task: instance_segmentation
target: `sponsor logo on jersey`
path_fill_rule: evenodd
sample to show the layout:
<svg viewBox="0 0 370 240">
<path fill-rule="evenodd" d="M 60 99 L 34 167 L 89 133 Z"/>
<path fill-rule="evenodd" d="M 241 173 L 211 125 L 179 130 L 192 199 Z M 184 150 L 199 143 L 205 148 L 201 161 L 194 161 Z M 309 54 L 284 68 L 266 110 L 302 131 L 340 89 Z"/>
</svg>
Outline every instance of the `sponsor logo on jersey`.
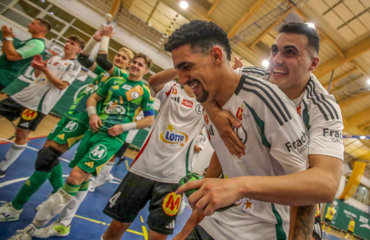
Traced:
<svg viewBox="0 0 370 240">
<path fill-rule="evenodd" d="M 174 219 L 173 221 L 164 228 L 168 229 L 174 229 L 175 227 L 175 220 Z"/>
<path fill-rule="evenodd" d="M 125 84 L 121 87 L 126 90 L 131 90 L 132 86 Z"/>
<path fill-rule="evenodd" d="M 301 115 L 301 106 L 298 106 L 296 109 L 298 114 Z"/>
<path fill-rule="evenodd" d="M 307 149 L 307 145 L 308 139 L 307 135 L 303 132 L 302 131 L 302 136 L 298 139 L 294 141 L 285 143 L 285 145 L 288 151 L 291 152 L 294 148 L 299 154 L 301 153 Z"/>
<path fill-rule="evenodd" d="M 111 114 L 118 114 L 123 115 L 126 111 L 126 109 L 122 106 L 117 104 L 117 101 L 113 102 L 114 101 L 110 101 L 108 105 L 104 109 L 106 113 Z"/>
<path fill-rule="evenodd" d="M 171 99 L 178 103 L 180 103 L 180 97 L 171 97 Z"/>
<path fill-rule="evenodd" d="M 93 168 L 94 164 L 94 162 L 85 162 L 85 165 L 89 167 L 89 168 Z"/>
<path fill-rule="evenodd" d="M 243 114 L 243 108 L 239 107 L 237 111 L 236 116 L 239 120 L 242 120 Z"/>
<path fill-rule="evenodd" d="M 175 95 L 177 94 L 177 89 L 175 88 L 173 88 L 172 94 Z"/>
<path fill-rule="evenodd" d="M 136 99 L 140 97 L 140 96 L 139 92 L 135 92 L 137 91 L 133 92 L 130 94 L 130 95 L 132 99 Z"/>
<path fill-rule="evenodd" d="M 207 129 L 209 140 L 211 140 L 211 136 L 214 136 L 213 126 L 211 124 L 209 128 L 210 129 Z"/>
<path fill-rule="evenodd" d="M 323 128 L 323 137 L 329 137 L 333 139 L 331 140 L 335 143 L 339 143 L 342 144 L 342 132 L 340 131 L 335 130 L 331 130 L 327 128 Z"/>
<path fill-rule="evenodd" d="M 38 116 L 38 112 L 36 111 L 31 110 L 29 109 L 25 109 L 22 113 L 21 118 L 28 121 L 33 120 Z"/>
<path fill-rule="evenodd" d="M 92 151 L 90 151 L 89 155 L 90 159 L 95 160 L 100 160 L 104 158 L 107 154 L 107 149 L 104 145 L 100 144 L 99 144 L 95 146 Z"/>
<path fill-rule="evenodd" d="M 95 84 L 91 83 L 85 88 L 84 92 L 87 93 L 92 93 L 96 91 L 98 87 L 98 85 L 93 85 Z"/>
<path fill-rule="evenodd" d="M 71 132 L 75 131 L 78 127 L 79 124 L 77 123 L 79 122 L 71 121 L 69 122 L 68 123 L 64 128 L 64 131 L 67 132 Z"/>
<path fill-rule="evenodd" d="M 178 132 L 172 124 L 167 124 L 167 126 L 166 130 L 160 133 L 160 136 L 159 136 L 162 141 L 169 144 L 180 144 L 181 148 L 182 147 L 188 142 L 188 136 L 186 133 L 179 131 Z"/>
<path fill-rule="evenodd" d="M 201 104 L 198 104 L 195 108 L 196 113 L 200 115 L 202 114 L 204 110 Z"/>
<path fill-rule="evenodd" d="M 59 62 L 56 62 L 52 65 L 57 66 L 59 65 Z"/>
<path fill-rule="evenodd" d="M 187 107 L 192 108 L 193 106 L 193 102 L 189 101 L 185 99 L 183 99 L 182 104 L 183 105 Z"/>
<path fill-rule="evenodd" d="M 29 122 L 25 122 L 18 125 L 24 127 L 28 128 L 29 126 Z"/>
<path fill-rule="evenodd" d="M 44 84 L 47 82 L 47 78 L 45 77 L 40 77 L 35 79 L 35 83 L 44 83 Z"/>
<path fill-rule="evenodd" d="M 237 128 L 238 127 L 233 127 L 233 130 L 236 134 L 243 144 L 245 144 L 248 138 L 247 132 L 246 131 L 242 125 L 241 127 Z"/>
<path fill-rule="evenodd" d="M 112 85 L 112 89 L 117 90 L 119 89 L 119 86 L 118 85 L 114 85 L 113 87 Z"/>
<path fill-rule="evenodd" d="M 165 92 L 166 96 L 168 97 L 171 92 L 173 88 L 173 86 L 172 86 L 169 91 Z"/>
<path fill-rule="evenodd" d="M 63 65 L 61 65 L 57 67 L 58 70 L 62 70 L 66 67 Z"/>
<path fill-rule="evenodd" d="M 58 134 L 60 135 L 56 136 L 62 140 L 64 140 L 65 136 L 64 132 L 63 134 Z"/>
<path fill-rule="evenodd" d="M 162 206 L 163 209 L 166 214 L 170 216 L 174 216 L 178 213 L 181 203 L 181 195 L 178 195 L 174 192 L 170 192 L 172 193 L 167 194 L 163 201 Z"/>
</svg>

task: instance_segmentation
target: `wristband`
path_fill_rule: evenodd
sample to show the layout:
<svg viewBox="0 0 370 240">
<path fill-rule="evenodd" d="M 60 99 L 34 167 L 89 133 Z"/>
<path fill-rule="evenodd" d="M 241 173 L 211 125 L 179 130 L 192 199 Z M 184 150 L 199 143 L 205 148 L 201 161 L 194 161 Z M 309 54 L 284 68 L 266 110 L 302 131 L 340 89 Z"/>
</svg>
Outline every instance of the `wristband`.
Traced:
<svg viewBox="0 0 370 240">
<path fill-rule="evenodd" d="M 107 36 L 103 36 L 100 43 L 99 51 L 103 51 L 107 53 L 108 53 L 108 50 L 110 38 Z"/>
<path fill-rule="evenodd" d="M 90 55 L 94 48 L 97 42 L 93 37 L 86 43 L 86 44 L 82 52 L 86 54 Z"/>
<path fill-rule="evenodd" d="M 96 107 L 94 106 L 90 106 L 86 108 L 86 110 L 88 114 L 89 118 L 91 115 L 97 114 Z"/>
<path fill-rule="evenodd" d="M 135 130 L 136 128 L 136 122 L 132 122 L 130 123 L 122 124 L 121 127 L 122 125 L 123 132 L 125 132 L 131 130 Z"/>
</svg>

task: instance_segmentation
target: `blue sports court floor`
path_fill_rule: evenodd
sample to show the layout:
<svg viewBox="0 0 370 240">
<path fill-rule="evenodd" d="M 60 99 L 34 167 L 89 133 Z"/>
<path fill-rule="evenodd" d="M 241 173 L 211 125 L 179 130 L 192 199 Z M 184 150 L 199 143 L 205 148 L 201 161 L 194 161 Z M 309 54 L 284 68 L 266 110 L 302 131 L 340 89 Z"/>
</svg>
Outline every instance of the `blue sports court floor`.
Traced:
<svg viewBox="0 0 370 240">
<path fill-rule="evenodd" d="M 129 160 L 113 168 L 112 173 L 116 179 L 96 189 L 94 193 L 89 193 L 79 209 L 75 218 L 72 222 L 71 232 L 65 239 L 87 239 L 85 240 L 99 239 L 112 219 L 102 213 L 102 211 L 111 196 L 118 186 L 119 180 L 123 179 L 127 172 L 128 166 L 132 163 L 132 159 Z M 42 148 L 46 138 L 37 138 L 29 141 L 28 147 L 8 170 L 5 178 L 0 179 L 0 201 L 11 201 L 23 184 L 33 172 L 34 168 L 34 163 L 37 155 L 37 151 Z M 0 240 L 6 239 L 13 235 L 17 229 L 22 229 L 31 222 L 36 212 L 35 208 L 46 199 L 52 190 L 48 180 L 31 198 L 25 206 L 19 220 L 14 222 L 0 222 Z M 124 235 L 122 239 L 131 240 L 139 240 L 148 239 L 148 233 L 149 229 L 146 223 L 146 220 L 149 213 L 146 206 L 140 213 L 131 226 L 128 232 Z M 176 226 L 174 235 L 169 236 L 168 239 L 172 239 L 182 228 L 191 213 L 191 209 L 187 207 L 182 215 L 177 218 Z M 62 156 L 63 174 L 66 178 L 71 170 L 68 167 L 68 163 L 72 158 L 77 147 L 76 146 Z M 2 159 L 7 151 L 10 147 L 10 143 L 0 144 L 0 159 Z M 61 239 L 55 237 L 49 239 Z"/>
<path fill-rule="evenodd" d="M 111 219 L 102 213 L 103 208 L 117 187 L 120 179 L 123 179 L 128 170 L 128 166 L 132 163 L 132 159 L 129 160 L 113 168 L 112 173 L 116 179 L 97 189 L 94 193 L 89 193 L 79 209 L 75 218 L 72 222 L 71 232 L 65 239 L 84 239 L 88 240 L 99 239 L 104 232 Z M 37 138 L 29 141 L 28 147 L 14 164 L 8 169 L 6 177 L 0 180 L 0 201 L 11 201 L 23 184 L 33 172 L 37 151 L 42 148 L 46 138 Z M 6 239 L 13 235 L 17 229 L 22 229 L 31 222 L 35 214 L 35 208 L 47 198 L 52 189 L 49 183 L 46 182 L 25 206 L 20 218 L 18 221 L 0 223 L 0 240 Z M 148 239 L 148 233 L 149 229 L 146 222 L 148 211 L 146 206 L 141 212 L 122 239 L 129 240 L 139 240 Z M 182 215 L 177 218 L 175 233 L 167 238 L 172 239 L 182 228 L 191 213 L 191 209 L 187 207 Z M 68 163 L 72 158 L 77 146 L 76 146 L 62 156 L 63 174 L 66 178 L 71 170 L 68 167 Z M 7 151 L 10 147 L 10 143 L 0 144 L 0 159 L 2 159 Z M 340 238 L 324 233 L 324 239 L 333 240 L 339 240 Z M 61 239 L 55 237 L 49 239 Z"/>
</svg>

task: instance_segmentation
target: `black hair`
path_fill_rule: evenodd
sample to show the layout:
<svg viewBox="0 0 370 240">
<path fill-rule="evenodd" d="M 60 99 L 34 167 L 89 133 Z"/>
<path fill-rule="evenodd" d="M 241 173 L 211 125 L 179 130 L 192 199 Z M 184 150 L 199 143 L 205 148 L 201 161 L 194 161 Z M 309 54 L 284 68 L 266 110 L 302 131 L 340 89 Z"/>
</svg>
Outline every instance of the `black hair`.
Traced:
<svg viewBox="0 0 370 240">
<path fill-rule="evenodd" d="M 298 22 L 290 22 L 285 24 L 279 29 L 279 33 L 292 33 L 305 35 L 308 39 L 308 46 L 315 50 L 317 54 L 319 54 L 320 44 L 320 38 L 318 33 L 316 29 L 312 27 L 309 27 L 308 23 Z"/>
<path fill-rule="evenodd" d="M 39 24 L 45 27 L 45 33 L 49 32 L 51 30 L 51 26 L 50 22 L 44 19 L 40 18 L 35 18 L 35 20 L 37 20 L 41 23 Z"/>
<path fill-rule="evenodd" d="M 193 20 L 188 23 L 181 26 L 173 32 L 164 46 L 165 51 L 171 52 L 171 51 L 180 47 L 184 45 L 190 44 L 191 48 L 198 48 L 202 51 L 206 51 L 212 49 L 215 45 L 219 45 L 226 52 L 227 58 L 230 62 L 231 54 L 231 48 L 229 40 L 226 32 L 214 22 L 209 22 L 202 20 Z"/>
</svg>

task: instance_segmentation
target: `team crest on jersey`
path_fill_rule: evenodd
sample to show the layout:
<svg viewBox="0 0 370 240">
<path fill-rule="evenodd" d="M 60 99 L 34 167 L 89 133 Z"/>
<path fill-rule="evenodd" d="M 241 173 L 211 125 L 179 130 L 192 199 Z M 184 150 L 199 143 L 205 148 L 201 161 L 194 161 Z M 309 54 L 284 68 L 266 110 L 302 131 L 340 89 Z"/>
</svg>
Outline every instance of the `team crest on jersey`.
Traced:
<svg viewBox="0 0 370 240">
<path fill-rule="evenodd" d="M 165 131 L 161 132 L 159 138 L 164 142 L 170 144 L 180 144 L 181 147 L 183 147 L 188 140 L 188 136 L 186 133 L 179 131 L 178 132 L 172 124 L 167 124 L 167 127 Z"/>
<path fill-rule="evenodd" d="M 29 109 L 25 109 L 22 114 L 21 117 L 23 119 L 29 121 L 33 120 L 38 116 L 38 112 L 36 111 L 31 110 Z"/>
<path fill-rule="evenodd" d="M 139 93 L 135 91 L 136 92 L 132 92 L 130 95 L 132 99 L 136 99 L 140 97 L 140 94 Z"/>
<path fill-rule="evenodd" d="M 245 144 L 247 140 L 248 136 L 246 131 L 242 125 L 241 127 L 237 128 L 238 127 L 233 127 L 233 130 L 236 134 L 242 143 Z"/>
<path fill-rule="evenodd" d="M 105 112 L 111 114 L 118 114 L 123 115 L 126 111 L 126 110 L 123 106 L 119 105 L 118 105 L 117 101 L 110 101 L 108 105 L 105 108 Z"/>
<path fill-rule="evenodd" d="M 106 146 L 102 145 L 103 144 L 99 144 L 97 145 L 90 151 L 89 155 L 90 159 L 95 160 L 100 160 L 104 158 L 107 154 L 107 150 Z"/>
<path fill-rule="evenodd" d="M 243 108 L 241 107 L 239 107 L 237 113 L 236 112 L 236 117 L 240 120 L 242 120 L 243 114 Z"/>
<path fill-rule="evenodd" d="M 71 132 L 75 131 L 78 127 L 79 126 L 78 122 L 72 121 L 68 122 L 68 124 L 64 127 L 64 131 L 67 132 Z"/>
<path fill-rule="evenodd" d="M 178 195 L 174 192 L 172 192 L 168 194 L 167 195 L 164 199 L 162 205 L 162 207 L 165 213 L 170 216 L 174 216 L 178 213 L 181 203 L 181 195 Z"/>
<path fill-rule="evenodd" d="M 196 113 L 200 115 L 202 114 L 204 110 L 201 104 L 198 104 L 195 108 Z"/>
<path fill-rule="evenodd" d="M 127 101 L 131 101 L 140 97 L 144 95 L 144 89 L 139 85 L 138 85 L 134 87 L 133 88 L 126 92 L 126 95 Z"/>
</svg>

